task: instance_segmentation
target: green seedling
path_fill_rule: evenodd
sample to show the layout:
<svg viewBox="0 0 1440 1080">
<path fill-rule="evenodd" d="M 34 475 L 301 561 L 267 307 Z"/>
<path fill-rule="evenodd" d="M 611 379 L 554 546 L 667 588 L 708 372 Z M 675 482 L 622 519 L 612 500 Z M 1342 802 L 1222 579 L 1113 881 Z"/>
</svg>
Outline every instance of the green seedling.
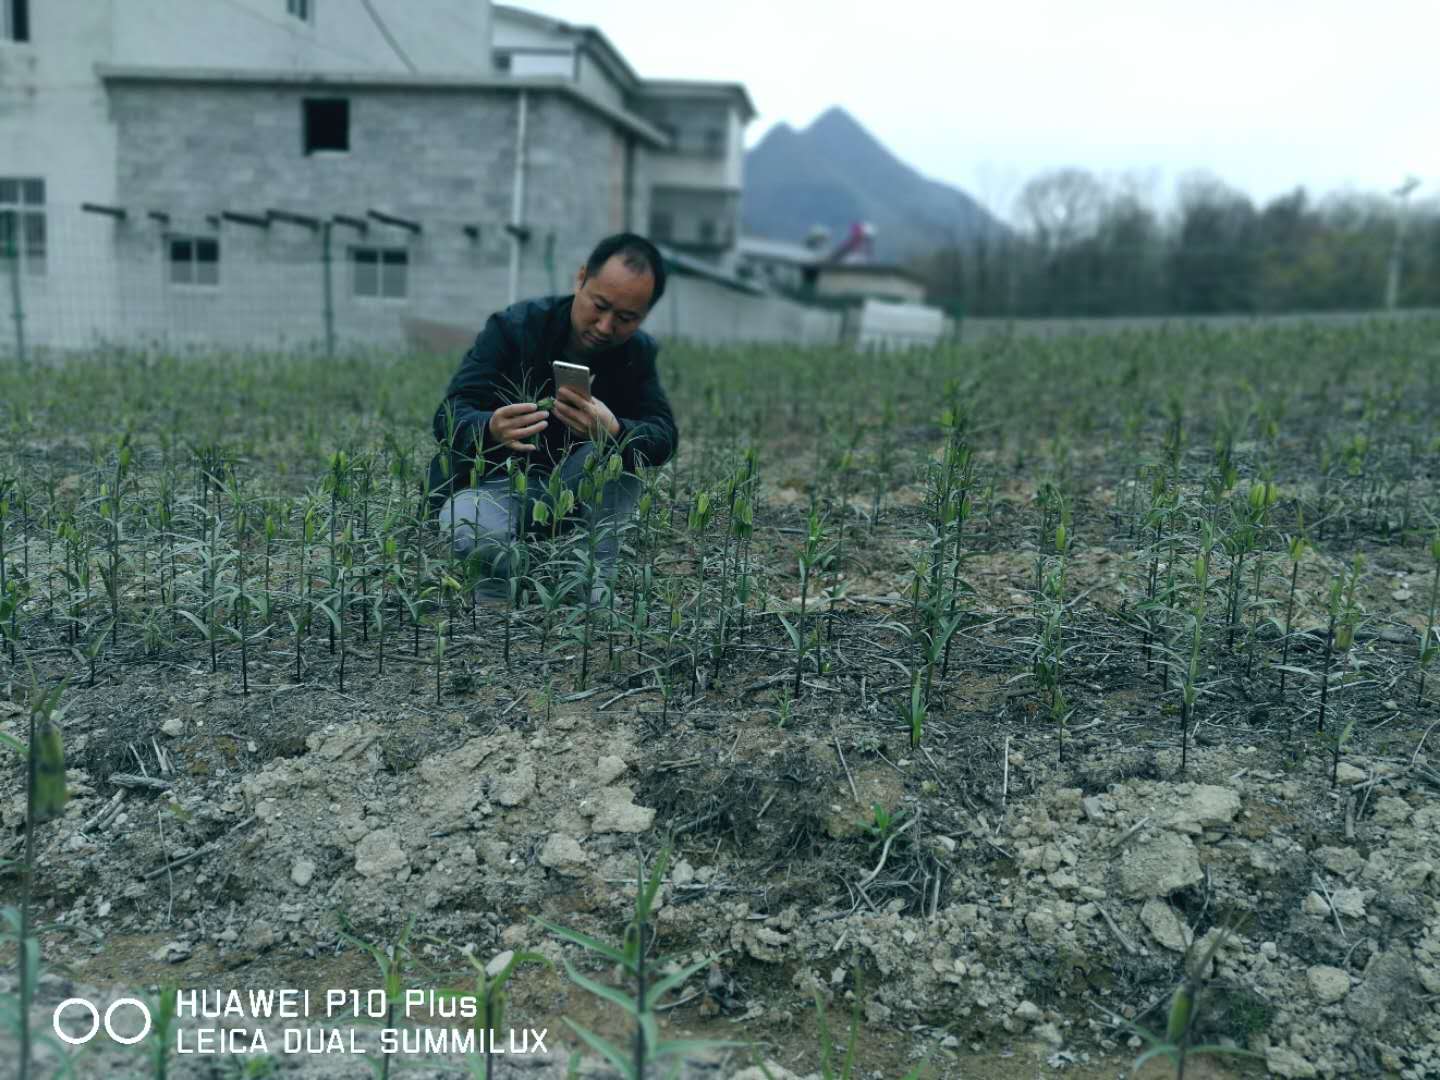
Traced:
<svg viewBox="0 0 1440 1080">
<path fill-rule="evenodd" d="M 818 649 L 818 640 L 812 641 L 805 633 L 808 596 L 812 575 L 827 566 L 832 546 L 826 542 L 824 527 L 817 513 L 812 506 L 807 523 L 806 538 L 798 558 L 800 585 L 800 602 L 796 619 L 793 624 L 782 613 L 779 617 L 795 651 L 795 670 L 792 696 L 798 698 L 800 694 L 804 658 L 812 646 Z M 817 671 L 821 665 L 817 659 Z"/>
<path fill-rule="evenodd" d="M 402 1002 L 405 988 L 405 973 L 413 956 L 408 943 L 415 924 L 415 915 L 410 917 L 393 945 L 384 947 L 368 942 L 353 934 L 348 918 L 343 912 L 336 912 L 340 939 L 368 953 L 375 962 L 380 973 L 387 1004 L 383 1025 L 388 1028 L 393 1027 L 397 1005 Z M 387 1080 L 393 1055 L 381 1054 L 378 1059 L 370 1061 L 372 1072 L 381 1080 Z"/>
<path fill-rule="evenodd" d="M 58 1066 L 52 1076 L 70 1078 L 78 1076 L 74 1068 L 76 1058 L 68 1047 L 55 1036 L 48 1022 L 31 1029 L 29 1008 L 42 973 L 40 942 L 30 931 L 21 910 L 13 907 L 0 908 L 0 946 L 16 949 L 20 993 L 0 995 L 0 1026 L 15 1036 L 20 1048 L 16 1064 L 18 1080 L 26 1080 L 38 1074 L 34 1071 L 33 1053 L 34 1047 L 45 1046 Z"/>
<path fill-rule="evenodd" d="M 39 825 L 62 817 L 68 797 L 63 742 L 59 724 L 64 712 L 59 705 L 68 684 L 64 682 L 52 689 L 43 689 L 28 656 L 23 656 L 30 679 L 28 741 L 20 751 L 27 765 L 25 846 L 22 861 L 23 877 L 19 913 L 6 909 L 6 921 L 12 925 L 21 990 L 15 1003 L 14 1025 L 20 1044 L 20 1079 L 27 1080 L 32 1064 L 32 1037 L 29 1014 L 39 976 L 39 940 L 34 936 L 31 907 L 35 861 L 35 840 Z M 0 634 L 9 635 L 9 623 L 0 618 Z M 13 738 L 4 743 L 13 747 Z"/>
<path fill-rule="evenodd" d="M 1194 1027 L 1203 1009 L 1206 974 L 1216 953 L 1232 930 L 1224 926 L 1214 937 L 1202 957 L 1194 959 L 1194 943 L 1187 949 L 1185 975 L 1172 994 L 1165 1032 L 1163 1037 L 1139 1025 L 1129 1025 L 1133 1032 L 1150 1045 L 1134 1062 L 1131 1068 L 1136 1071 L 1153 1058 L 1160 1056 L 1168 1057 L 1176 1066 L 1176 1080 L 1184 1080 L 1188 1058 L 1199 1055 L 1227 1055 L 1254 1058 L 1262 1056 L 1247 1050 L 1219 1045 L 1193 1045 Z"/>
<path fill-rule="evenodd" d="M 1332 765 L 1330 784 L 1332 791 L 1338 784 L 1338 766 L 1341 756 L 1354 733 L 1356 718 L 1351 716 L 1340 731 L 1319 731 L 1315 733 L 1316 740 L 1330 753 Z"/>
<path fill-rule="evenodd" d="M 232 1055 L 228 1060 L 228 1070 L 225 1080 L 273 1080 L 281 1075 L 279 1059 L 270 1053 L 250 1055 Z"/>
<path fill-rule="evenodd" d="M 920 747 L 927 710 L 925 689 L 922 683 L 921 673 L 917 671 L 912 677 L 910 694 L 905 706 L 901 711 L 901 719 L 909 729 L 911 749 Z"/>
<path fill-rule="evenodd" d="M 777 709 L 778 713 L 777 726 L 782 729 L 790 727 L 792 723 L 794 714 L 794 707 L 793 698 L 782 692 L 777 697 Z"/>
<path fill-rule="evenodd" d="M 1361 614 L 1355 595 L 1359 577 L 1364 567 L 1364 556 L 1356 555 L 1348 571 L 1332 581 L 1327 608 L 1328 620 L 1321 685 L 1320 705 L 1316 729 L 1318 733 L 1324 733 L 1332 663 L 1335 653 L 1339 652 L 1342 665 L 1348 660 Z"/>
<path fill-rule="evenodd" d="M 706 589 L 705 585 L 707 562 L 706 535 L 712 515 L 713 507 L 709 493 L 702 490 L 696 497 L 688 515 L 687 526 L 697 546 L 694 608 L 697 627 L 703 624 Z M 690 695 L 694 697 L 698 676 L 698 650 L 691 648 L 691 674 Z"/>
<path fill-rule="evenodd" d="M 824 1080 L 852 1080 L 855 1074 L 856 1053 L 860 1026 L 861 1003 L 863 995 L 863 983 L 860 969 L 856 967 L 854 971 L 855 987 L 844 1056 L 837 1073 L 833 1062 L 834 1042 L 829 1026 L 824 1001 L 824 995 L 818 987 L 814 989 L 813 994 L 816 1009 L 817 1031 L 820 1053 L 820 1077 Z M 927 1063 L 922 1061 L 905 1074 L 904 1080 L 918 1080 L 924 1073 Z M 772 1080 L 771 1075 L 763 1063 L 758 1063 L 763 1074 Z"/>
<path fill-rule="evenodd" d="M 1437 601 L 1440 601 L 1440 531 L 1437 531 L 1431 541 L 1429 550 L 1434 566 L 1430 591 L 1426 627 L 1420 646 L 1418 660 L 1418 682 L 1416 698 L 1417 707 L 1423 702 L 1424 690 L 1427 669 L 1440 651 L 1440 634 L 1436 631 Z"/>
<path fill-rule="evenodd" d="M 1291 565 L 1291 570 L 1285 620 L 1282 632 L 1282 654 L 1279 668 L 1280 676 L 1278 695 L 1284 701 L 1286 676 L 1288 672 L 1289 656 L 1292 639 L 1293 621 L 1299 569 L 1308 549 L 1308 544 L 1303 535 L 1286 538 L 1287 556 Z"/>
<path fill-rule="evenodd" d="M 867 821 L 861 820 L 862 826 L 870 837 L 872 847 L 879 846 L 899 835 L 903 828 L 902 823 L 907 823 L 907 813 L 903 807 L 891 812 L 881 804 L 876 803 L 872 805 L 872 817 Z"/>
<path fill-rule="evenodd" d="M 153 1027 L 144 1044 L 144 1053 L 150 1064 L 152 1076 L 157 1080 L 167 1080 L 169 1074 L 171 1051 L 176 1042 L 174 1028 L 176 1016 L 177 988 L 171 984 L 160 988 L 156 999 L 147 1003 Z"/>
<path fill-rule="evenodd" d="M 505 987 L 520 964 L 530 963 L 550 967 L 549 961 L 539 954 L 521 951 L 514 954 L 492 974 L 470 951 L 465 956 L 476 973 L 473 989 L 446 988 L 437 990 L 437 996 L 449 999 L 469 999 L 475 1003 L 475 1012 L 472 1027 L 476 1043 L 484 1047 L 484 1052 L 466 1056 L 472 1080 L 495 1080 L 496 1064 L 493 1049 L 498 1032 L 503 1026 L 508 996 Z"/>
<path fill-rule="evenodd" d="M 571 980 L 581 989 L 620 1008 L 633 1021 L 634 1029 L 629 1052 L 567 1017 L 564 1021 L 583 1041 L 628 1080 L 644 1080 L 658 1062 L 735 1044 L 723 1040 L 661 1039 L 655 1008 L 664 995 L 679 988 L 686 980 L 716 960 L 710 956 L 655 980 L 654 968 L 667 966 L 666 960 L 650 960 L 648 953 L 653 934 L 649 918 L 668 863 L 670 851 L 667 847 L 658 855 L 647 879 L 641 862 L 634 914 L 625 927 L 620 947 L 536 917 L 535 921 L 556 936 L 619 966 L 632 988 L 628 991 L 598 982 L 581 973 L 567 957 L 562 961 Z"/>
</svg>

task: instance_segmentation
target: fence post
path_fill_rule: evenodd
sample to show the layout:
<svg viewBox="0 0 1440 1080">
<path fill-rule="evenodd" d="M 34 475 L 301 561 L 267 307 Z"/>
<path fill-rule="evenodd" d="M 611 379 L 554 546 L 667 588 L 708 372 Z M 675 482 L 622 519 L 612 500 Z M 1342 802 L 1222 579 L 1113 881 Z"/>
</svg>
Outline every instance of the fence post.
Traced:
<svg viewBox="0 0 1440 1080">
<path fill-rule="evenodd" d="M 681 290 L 680 284 L 677 280 L 675 289 L 671 292 L 670 309 L 670 333 L 672 338 L 678 339 L 680 326 L 679 321 L 679 294 Z M 674 267 L 671 265 L 666 268 L 668 273 L 674 273 Z"/>
<path fill-rule="evenodd" d="M 322 223 L 323 309 L 327 357 L 333 357 L 335 344 L 334 335 L 334 316 L 332 270 L 332 248 L 331 241 L 332 223 L 328 220 Z"/>
<path fill-rule="evenodd" d="M 18 213 L 12 211 L 4 215 L 9 219 L 8 240 L 6 255 L 10 264 L 11 278 L 12 312 L 18 361 L 22 367 L 26 364 L 26 349 L 24 331 L 24 315 L 20 260 L 19 235 L 22 218 Z"/>
</svg>

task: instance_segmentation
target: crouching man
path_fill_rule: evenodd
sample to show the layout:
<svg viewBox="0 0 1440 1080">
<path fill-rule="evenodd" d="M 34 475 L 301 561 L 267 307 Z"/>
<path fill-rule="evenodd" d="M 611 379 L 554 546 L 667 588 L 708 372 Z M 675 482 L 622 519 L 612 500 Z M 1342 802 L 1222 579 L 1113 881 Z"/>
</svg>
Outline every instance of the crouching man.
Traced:
<svg viewBox="0 0 1440 1080">
<path fill-rule="evenodd" d="M 442 448 L 429 467 L 431 504 L 458 557 L 478 556 L 492 577 L 477 590 L 477 597 L 505 597 L 510 569 L 505 551 L 520 530 L 533 525 L 532 505 L 556 477 L 599 537 L 596 555 L 601 583 L 613 582 L 621 527 L 640 497 L 639 465 L 663 465 L 677 450 L 678 431 L 657 371 L 658 343 L 639 328 L 664 293 L 666 273 L 661 253 L 645 238 L 625 232 L 602 240 L 576 274 L 574 294 L 523 301 L 491 316 L 454 375 L 434 419 L 434 433 Z M 624 471 L 605 485 L 599 499 L 586 506 L 580 495 L 596 485 L 584 485 L 587 457 L 621 453 Z M 556 360 L 587 366 L 591 372 L 590 393 L 557 384 L 552 365 Z M 529 462 L 525 494 L 518 494 L 507 470 L 507 459 Z"/>
</svg>

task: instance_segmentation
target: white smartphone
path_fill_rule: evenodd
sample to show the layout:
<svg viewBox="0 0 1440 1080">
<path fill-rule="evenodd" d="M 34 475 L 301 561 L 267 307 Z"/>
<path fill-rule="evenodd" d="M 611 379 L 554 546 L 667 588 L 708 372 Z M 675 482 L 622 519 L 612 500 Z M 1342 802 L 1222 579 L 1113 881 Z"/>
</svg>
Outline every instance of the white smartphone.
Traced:
<svg viewBox="0 0 1440 1080">
<path fill-rule="evenodd" d="M 552 365 L 557 388 L 568 386 L 585 397 L 590 397 L 591 372 L 587 366 L 561 361 L 554 361 Z"/>
</svg>

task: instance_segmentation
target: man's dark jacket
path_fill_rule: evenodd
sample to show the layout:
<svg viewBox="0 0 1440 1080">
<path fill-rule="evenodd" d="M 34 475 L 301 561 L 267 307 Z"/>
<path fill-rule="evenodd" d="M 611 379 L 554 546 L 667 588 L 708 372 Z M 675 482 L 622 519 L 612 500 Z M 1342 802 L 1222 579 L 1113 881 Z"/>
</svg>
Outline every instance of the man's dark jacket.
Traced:
<svg viewBox="0 0 1440 1080">
<path fill-rule="evenodd" d="M 435 510 L 458 488 L 470 485 L 472 472 L 483 478 L 501 472 L 506 457 L 529 457 L 532 469 L 547 471 L 557 465 L 575 437 L 553 413 L 546 429 L 527 441 L 539 443 L 535 452 L 513 451 L 496 442 L 488 429 L 493 410 L 506 403 L 538 401 L 556 394 L 551 361 L 566 359 L 573 296 L 554 296 L 517 303 L 491 316 L 462 361 L 435 416 L 432 428 L 442 448 L 430 465 L 431 508 Z M 657 371 L 658 342 L 639 330 L 620 347 L 589 355 L 592 394 L 606 404 L 617 418 L 626 471 L 635 471 L 639 465 L 659 466 L 670 458 L 678 445 L 678 431 Z M 443 467 L 447 446 L 451 467 Z"/>
</svg>

